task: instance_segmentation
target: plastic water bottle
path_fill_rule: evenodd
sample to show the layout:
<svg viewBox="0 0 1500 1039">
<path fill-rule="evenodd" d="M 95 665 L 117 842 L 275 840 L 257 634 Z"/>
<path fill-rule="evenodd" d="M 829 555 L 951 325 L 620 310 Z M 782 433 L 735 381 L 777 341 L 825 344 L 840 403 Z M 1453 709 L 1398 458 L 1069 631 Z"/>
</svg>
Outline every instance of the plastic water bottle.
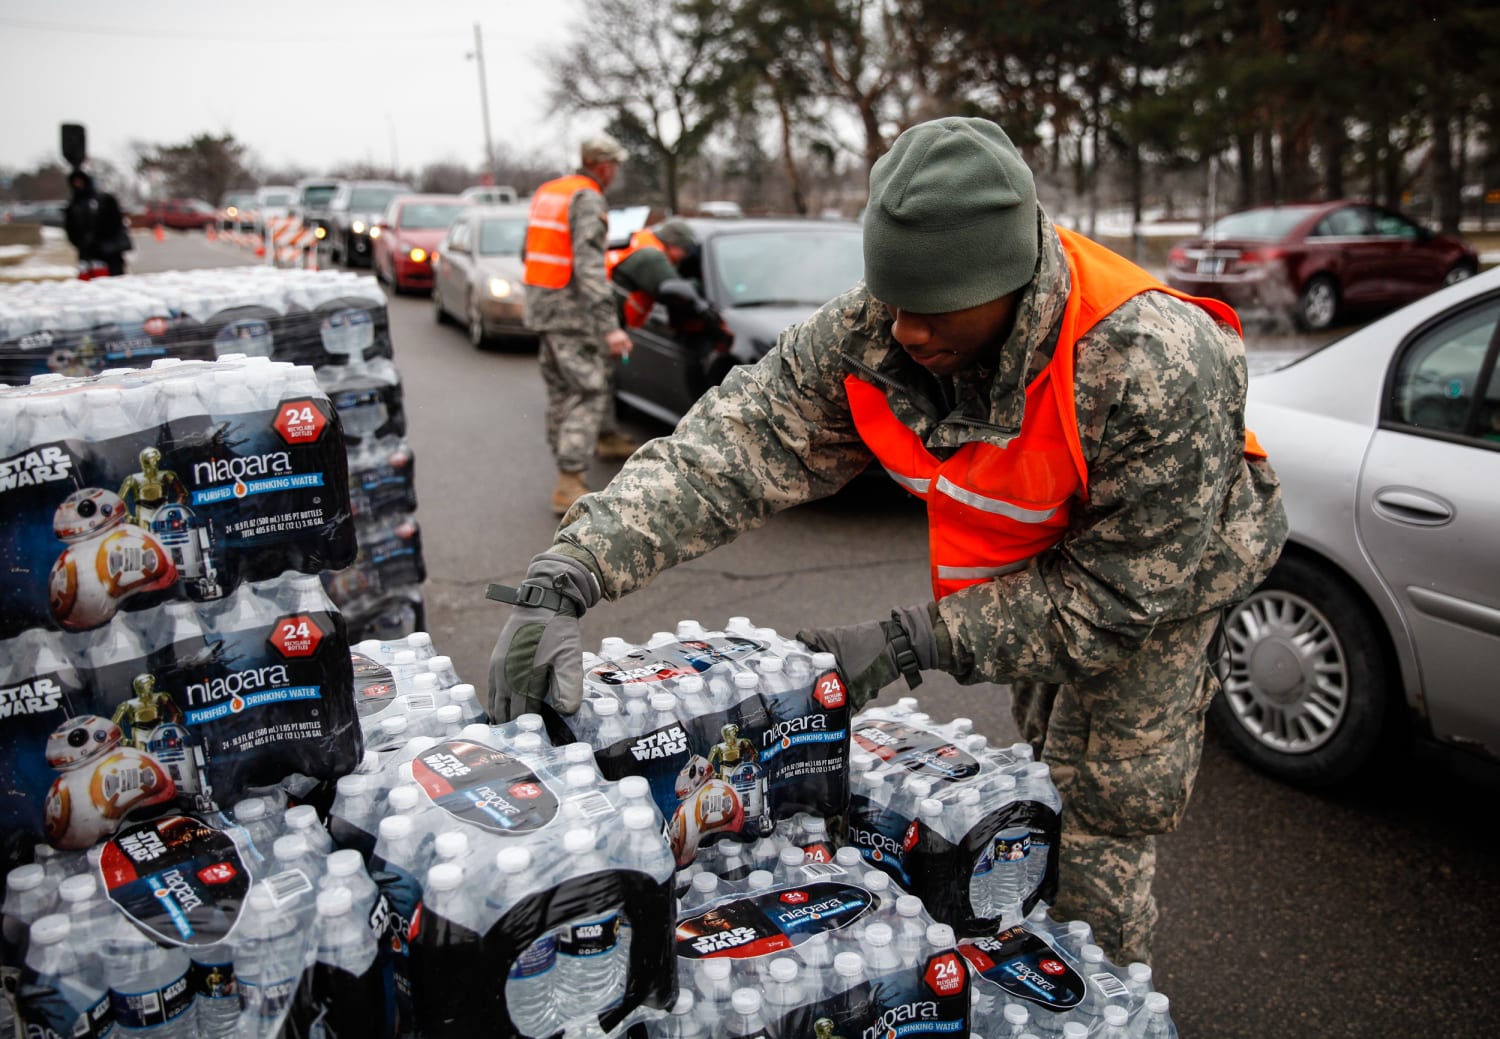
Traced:
<svg viewBox="0 0 1500 1039">
<path fill-rule="evenodd" d="M 894 946 L 894 934 L 892 929 L 886 922 L 869 923 L 864 932 L 866 968 L 871 977 L 880 977 L 898 972 L 903 968 L 902 958 Z"/>
<path fill-rule="evenodd" d="M 33 863 L 16 867 L 6 875 L 6 891 L 3 907 L 3 922 L 0 926 L 0 932 L 3 936 L 3 963 L 18 964 L 25 960 L 29 930 L 35 921 L 53 911 L 56 901 L 54 890 L 48 885 L 44 866 Z"/>
<path fill-rule="evenodd" d="M 676 693 L 682 718 L 696 718 L 711 713 L 713 709 L 713 702 L 707 694 L 704 680 L 698 675 L 690 675 L 682 678 L 677 682 Z"/>
<path fill-rule="evenodd" d="M 689 891 L 681 900 L 681 908 L 683 912 L 694 912 L 710 903 L 719 897 L 720 879 L 715 873 L 704 871 L 693 876 Z"/>
<path fill-rule="evenodd" d="M 258 797 L 242 799 L 233 806 L 234 821 L 243 830 L 243 838 L 247 840 L 248 850 L 267 863 L 271 860 L 274 842 L 277 836 L 277 825 L 271 817 L 265 800 Z"/>
<path fill-rule="evenodd" d="M 675 865 L 669 845 L 661 835 L 657 814 L 652 807 L 642 804 L 625 807 L 622 817 L 625 828 L 625 838 L 617 847 L 612 864 L 617 868 L 640 871 L 655 877 L 669 877 Z"/>
<path fill-rule="evenodd" d="M 524 1036 L 547 1036 L 558 1028 L 552 994 L 557 956 L 555 935 L 549 932 L 538 937 L 519 956 L 510 969 L 505 984 L 505 998 L 511 1021 Z M 498 884 L 488 897 L 490 913 L 499 917 L 526 894 L 531 883 L 532 855 L 526 847 L 508 847 L 500 850 L 495 857 Z"/>
<path fill-rule="evenodd" d="M 1093 1033 L 1100 1039 L 1131 1039 L 1130 1033 L 1127 1027 L 1128 1011 L 1126 1007 L 1116 1004 L 1112 1004 L 1105 1007 L 1103 1013 L 1103 1028 Z"/>
<path fill-rule="evenodd" d="M 793 886 L 805 883 L 806 879 L 802 867 L 806 860 L 802 848 L 795 846 L 787 846 L 780 851 L 774 874 L 777 886 Z"/>
<path fill-rule="evenodd" d="M 654 1022 L 651 1026 L 650 1035 L 655 1039 L 708 1039 L 709 1033 L 696 1012 L 694 993 L 689 989 L 684 988 L 679 990 L 677 997 L 668 1015 Z"/>
<path fill-rule="evenodd" d="M 896 921 L 893 927 L 894 933 L 893 945 L 903 965 L 908 968 L 919 966 L 922 956 L 926 925 L 923 918 L 924 906 L 918 896 L 903 894 L 896 898 Z"/>
<path fill-rule="evenodd" d="M 1164 993 L 1154 992 L 1145 996 L 1143 1024 L 1140 1034 L 1144 1039 L 1177 1039 L 1178 1032 L 1170 1017 L 1170 1000 Z"/>
<path fill-rule="evenodd" d="M 342 849 L 330 854 L 325 863 L 325 872 L 319 882 L 320 891 L 343 888 L 350 891 L 355 910 L 367 919 L 374 906 L 379 894 L 378 887 L 366 870 L 363 859 L 358 851 L 353 849 Z"/>
<path fill-rule="evenodd" d="M 840 952 L 834 958 L 834 970 L 835 980 L 833 993 L 844 992 L 857 987 L 868 979 L 864 957 L 856 952 Z"/>
<path fill-rule="evenodd" d="M 411 956 L 414 1004 L 424 1035 L 434 1037 L 478 1035 L 490 1024 L 488 999 L 482 985 L 462 983 L 466 975 L 481 959 L 481 927 L 476 896 L 466 889 L 463 868 L 447 861 L 433 866 L 426 872 L 421 930 L 416 935 Z"/>
<path fill-rule="evenodd" d="M 319 820 L 316 809 L 311 805 L 297 805 L 286 810 L 283 815 L 283 828 L 287 834 L 296 834 L 302 836 L 310 851 L 326 856 L 333 852 L 334 846 L 331 837 Z"/>
<path fill-rule="evenodd" d="M 77 940 L 72 937 L 70 920 L 64 914 L 46 914 L 32 924 L 25 964 L 38 979 L 50 979 L 46 987 L 37 986 L 34 990 L 47 1002 L 53 993 L 65 1003 L 70 1017 L 68 1034 L 82 1036 L 97 1034 L 93 1029 L 98 1020 L 108 1021 L 108 996 L 102 988 L 91 983 L 81 968 Z M 55 1005 L 32 1007 L 23 989 L 19 1009 L 21 1018 L 27 1027 L 24 1034 L 41 1036 L 55 1034 L 50 1027 Z"/>
<path fill-rule="evenodd" d="M 189 975 L 191 964 L 187 953 L 180 948 L 157 945 L 121 916 L 104 939 L 101 951 L 117 1035 L 150 1037 L 154 1039 L 191 1039 L 197 1035 L 194 992 Z"/>
<path fill-rule="evenodd" d="M 595 909 L 588 914 L 569 921 L 560 928 L 557 946 L 556 986 L 559 991 L 578 997 L 577 1016 L 592 1016 L 617 1004 L 622 999 L 627 965 L 620 955 L 621 906 L 616 902 Z M 571 876 L 580 877 L 607 871 L 608 864 L 597 848 L 595 830 L 575 827 L 564 834 L 564 850 L 571 862 Z"/>
<path fill-rule="evenodd" d="M 193 947 L 190 952 L 194 985 L 194 1000 L 198 1034 L 205 1039 L 228 1039 L 236 1034 L 240 1010 L 230 946 L 225 941 L 209 945 Z"/>
<path fill-rule="evenodd" d="M 1033 761 L 1026 763 L 1024 778 L 1018 782 L 1017 798 L 1038 802 L 1060 815 L 1062 811 L 1061 797 L 1051 777 L 1050 768 L 1046 762 Z M 1025 894 L 1029 894 L 1040 886 L 1043 881 L 1050 853 L 1050 849 L 1040 832 L 1034 832 L 1029 843 L 1027 859 L 1027 877 Z"/>
<path fill-rule="evenodd" d="M 1002 1011 L 1002 1026 L 998 1034 L 1002 1037 L 1017 1037 L 1028 1032 L 1030 1013 L 1026 1007 L 1018 1003 L 1007 1003 Z"/>
<path fill-rule="evenodd" d="M 733 1039 L 769 1039 L 769 1031 L 763 1010 L 763 997 L 756 988 L 738 988 L 731 993 L 731 1012 L 719 1033 Z"/>
<path fill-rule="evenodd" d="M 773 1029 L 778 1026 L 786 1015 L 810 1002 L 800 979 L 802 969 L 798 961 L 786 956 L 773 958 L 767 968 L 769 982 L 765 987 L 765 1013 Z"/>
<path fill-rule="evenodd" d="M 1127 965 L 1126 986 L 1132 996 L 1143 999 L 1147 995 L 1154 991 L 1153 976 L 1153 969 L 1148 963 L 1136 961 Z"/>
<path fill-rule="evenodd" d="M 64 879 L 59 886 L 60 909 L 68 916 L 73 934 L 79 937 L 104 935 L 117 918 L 117 910 L 102 897 L 98 884 L 93 874 L 77 874 Z M 102 988 L 106 986 L 101 951 L 96 945 L 79 948 L 85 972 L 89 974 L 92 981 Z"/>
<path fill-rule="evenodd" d="M 310 994 L 328 1036 L 372 1036 L 382 1034 L 385 1024 L 384 978 L 377 964 L 378 944 L 366 921 L 356 908 L 349 887 L 334 887 L 323 890 L 316 899 L 315 958 Z"/>
<path fill-rule="evenodd" d="M 706 1031 L 713 1036 L 723 1036 L 722 1025 L 732 1010 L 731 1000 L 734 988 L 731 978 L 732 965 L 728 959 L 712 958 L 698 962 L 694 979 L 699 995 L 697 1002 L 698 1017 Z"/>
<path fill-rule="evenodd" d="M 624 718 L 621 717 L 621 710 L 619 702 L 611 699 L 600 699 L 593 702 L 597 726 L 591 739 L 595 747 L 602 749 L 608 748 L 621 741 L 631 737 L 631 733 Z"/>
</svg>

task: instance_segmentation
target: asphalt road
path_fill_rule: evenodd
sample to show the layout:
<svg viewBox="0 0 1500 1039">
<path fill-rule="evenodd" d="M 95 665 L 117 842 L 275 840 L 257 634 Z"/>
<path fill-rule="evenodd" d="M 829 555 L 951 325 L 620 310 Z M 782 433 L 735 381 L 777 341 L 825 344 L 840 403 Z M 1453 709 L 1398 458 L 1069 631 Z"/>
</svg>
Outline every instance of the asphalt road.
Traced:
<svg viewBox="0 0 1500 1039">
<path fill-rule="evenodd" d="M 1210 733 L 1196 792 L 1181 830 L 1160 840 L 1155 978 L 1184 1037 L 1462 1037 L 1500 1034 L 1487 1013 L 1493 944 L 1500 931 L 1500 842 L 1496 832 L 1500 769 L 1422 747 L 1389 763 L 1377 776 L 1334 794 L 1308 794 L 1266 779 L 1235 759 Z M 414 448 L 426 560 L 428 629 L 465 679 L 481 686 L 503 608 L 483 600 L 486 582 L 518 580 L 532 555 L 549 546 L 556 522 L 547 505 L 553 473 L 542 434 L 542 383 L 530 352 L 474 352 L 458 328 L 435 326 L 427 299 L 403 296 L 390 301 L 391 324 Z M 712 626 L 737 613 L 779 630 L 863 620 L 928 597 L 923 516 L 908 500 L 875 489 L 796 509 L 711 555 L 663 575 L 648 589 L 590 611 L 582 623 L 588 641 L 615 633 L 637 642 L 690 616 Z M 917 692 L 934 717 L 969 716 L 995 742 L 1014 738 L 1004 687 L 963 687 L 934 675 Z M 142 241 L 134 260 L 137 271 L 244 262 L 244 256 L 194 236 L 170 236 L 165 243 Z M 1250 343 L 1261 360 L 1315 345 L 1277 337 Z M 617 467 L 597 465 L 590 482 L 599 487 Z M 649 437 L 665 430 L 640 425 L 629 428 Z M 1476 689 L 1491 689 L 1493 677 L 1476 676 Z"/>
</svg>

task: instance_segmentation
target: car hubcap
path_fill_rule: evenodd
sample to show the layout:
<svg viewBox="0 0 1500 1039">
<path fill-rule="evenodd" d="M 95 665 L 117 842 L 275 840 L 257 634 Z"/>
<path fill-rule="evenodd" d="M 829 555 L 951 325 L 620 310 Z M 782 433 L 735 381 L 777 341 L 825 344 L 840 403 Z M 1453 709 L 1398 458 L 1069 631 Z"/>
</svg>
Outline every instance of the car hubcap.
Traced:
<svg viewBox="0 0 1500 1039">
<path fill-rule="evenodd" d="M 1468 279 L 1471 275 L 1471 271 L 1465 267 L 1456 267 L 1448 272 L 1444 279 L 1444 285 L 1451 285 Z"/>
<path fill-rule="evenodd" d="M 1317 750 L 1333 738 L 1348 711 L 1350 674 L 1343 650 L 1328 619 L 1305 599 L 1284 591 L 1262 591 L 1252 596 L 1227 619 L 1225 633 L 1228 643 L 1227 673 L 1223 681 L 1224 698 L 1241 726 L 1263 745 L 1281 753 L 1301 754 Z"/>
<path fill-rule="evenodd" d="M 1334 309 L 1334 293 L 1332 287 L 1321 282 L 1312 286 L 1308 290 L 1304 310 L 1304 314 L 1308 324 L 1313 327 L 1322 328 L 1332 321 Z"/>
</svg>

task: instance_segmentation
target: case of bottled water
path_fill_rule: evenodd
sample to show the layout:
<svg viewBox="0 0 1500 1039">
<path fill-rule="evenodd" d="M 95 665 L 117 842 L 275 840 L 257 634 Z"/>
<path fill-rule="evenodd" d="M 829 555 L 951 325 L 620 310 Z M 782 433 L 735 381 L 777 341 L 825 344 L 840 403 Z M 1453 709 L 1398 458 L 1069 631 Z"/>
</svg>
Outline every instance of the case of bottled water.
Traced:
<svg viewBox="0 0 1500 1039">
<path fill-rule="evenodd" d="M 1040 1038 L 1074 1034 L 1105 1039 L 1176 1039 L 1167 996 L 1154 990 L 1150 965 L 1135 962 L 1122 968 L 1106 959 L 1086 921 L 1058 922 L 1049 917 L 1044 907 L 1038 907 L 1023 921 L 984 935 L 964 939 L 958 947 L 972 971 L 972 1005 L 976 1031 L 984 1035 L 1016 1036 L 1028 1032 Z"/>
<path fill-rule="evenodd" d="M 673 864 L 659 812 L 646 792 L 602 778 L 588 744 L 551 745 L 540 716 L 526 715 L 504 725 L 468 724 L 455 737 L 416 736 L 367 755 L 370 770 L 340 779 L 329 822 L 336 843 L 364 857 L 379 892 L 385 924 L 382 946 L 390 950 L 391 1003 L 398 1018 L 412 1021 L 423 1036 L 517 1035 L 548 1036 L 563 1028 L 625 1029 L 667 1007 L 672 999 Z M 416 651 L 401 648 L 391 655 L 403 659 Z M 367 647 L 372 657 L 383 655 L 381 647 Z"/>
<path fill-rule="evenodd" d="M 138 274 L 87 282 L 34 282 L 0 286 L 0 381 L 16 385 L 38 374 L 94 375 L 107 368 L 144 366 L 159 358 L 209 360 L 231 353 L 320 366 L 392 357 L 386 298 L 373 279 L 336 271 L 277 270 L 266 266 Z"/>
<path fill-rule="evenodd" d="M 969 974 L 959 954 L 952 927 L 935 922 L 914 896 L 896 896 L 883 872 L 853 867 L 853 873 L 837 863 L 804 863 L 761 887 L 762 881 L 735 882 L 736 893 L 682 910 L 676 928 L 679 985 L 701 1032 L 684 1031 L 679 1008 L 653 1025 L 655 1035 L 794 1036 L 966 1035 L 970 1033 Z"/>
<path fill-rule="evenodd" d="M 847 801 L 848 698 L 832 654 L 814 654 L 803 645 L 737 616 L 722 631 L 705 631 L 697 621 L 685 620 L 672 632 L 658 632 L 643 645 L 631 645 L 618 638 L 606 639 L 598 654 L 584 654 L 584 704 L 574 717 L 551 716 L 548 723 L 565 738 L 584 740 L 594 746 L 601 771 L 612 779 L 642 776 L 665 819 L 678 866 L 688 865 L 701 847 L 725 841 L 749 843 L 771 835 L 779 822 L 801 812 L 824 817 L 842 815 Z"/>
<path fill-rule="evenodd" d="M 906 697 L 889 706 L 868 708 L 852 721 L 851 780 L 847 840 L 866 859 L 921 899 L 933 916 L 965 935 L 992 933 L 997 925 L 1018 921 L 1040 902 L 1050 902 L 1055 894 L 1062 803 L 1045 764 L 1031 761 L 1028 745 L 991 749 L 966 718 L 940 725 L 919 710 L 915 698 Z"/>
</svg>

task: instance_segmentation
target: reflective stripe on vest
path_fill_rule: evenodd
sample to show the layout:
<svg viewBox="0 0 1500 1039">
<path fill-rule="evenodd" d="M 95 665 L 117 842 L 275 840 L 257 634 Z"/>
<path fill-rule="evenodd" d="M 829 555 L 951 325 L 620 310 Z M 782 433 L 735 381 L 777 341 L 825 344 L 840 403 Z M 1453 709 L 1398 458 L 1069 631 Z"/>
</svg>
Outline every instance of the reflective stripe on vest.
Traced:
<svg viewBox="0 0 1500 1039">
<path fill-rule="evenodd" d="M 549 181 L 540 186 L 532 196 L 525 242 L 523 280 L 525 284 L 552 289 L 559 289 L 567 286 L 571 280 L 573 265 L 573 253 L 569 218 L 572 198 L 581 190 L 601 191 L 598 184 L 586 175 L 574 174 Z"/>
<path fill-rule="evenodd" d="M 653 232 L 644 229 L 633 234 L 627 247 L 607 251 L 605 255 L 606 275 L 611 280 L 618 264 L 638 250 L 644 248 L 654 248 L 666 254 L 665 246 Z M 627 295 L 623 308 L 626 327 L 637 328 L 645 324 L 655 303 L 654 296 L 642 290 L 638 290 Z"/>
<path fill-rule="evenodd" d="M 1139 293 L 1155 289 L 1195 305 L 1239 331 L 1238 317 L 1225 303 L 1191 297 L 1163 286 L 1146 272 L 1090 240 L 1059 228 L 1072 284 L 1053 358 L 1026 389 L 1026 405 L 1021 430 L 1005 447 L 979 442 L 966 443 L 941 462 L 913 431 L 899 421 L 880 389 L 852 374 L 844 379 L 854 423 L 862 439 L 896 483 L 927 502 L 931 577 L 935 598 L 1025 568 L 1031 558 L 1060 541 L 1069 527 L 1073 501 L 1087 498 L 1087 471 L 1075 414 L 1074 353 L 1077 343 L 1097 322 Z M 1246 454 L 1254 455 L 1259 446 L 1247 430 Z"/>
</svg>

